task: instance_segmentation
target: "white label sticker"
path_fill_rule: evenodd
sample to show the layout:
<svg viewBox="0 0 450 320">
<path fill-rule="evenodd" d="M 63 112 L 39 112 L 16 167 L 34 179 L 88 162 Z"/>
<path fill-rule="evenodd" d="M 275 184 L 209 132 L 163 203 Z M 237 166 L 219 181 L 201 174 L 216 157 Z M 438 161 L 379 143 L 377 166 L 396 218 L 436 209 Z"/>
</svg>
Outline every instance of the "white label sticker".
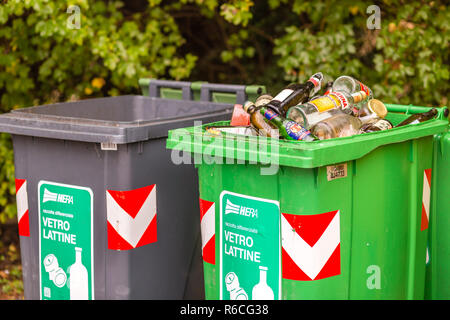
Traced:
<svg viewBox="0 0 450 320">
<path fill-rule="evenodd" d="M 101 145 L 101 150 L 108 150 L 117 151 L 117 145 L 116 143 L 108 142 L 102 142 Z"/>
<path fill-rule="evenodd" d="M 292 92 L 293 94 L 293 90 L 289 89 L 285 89 L 283 90 L 273 98 L 273 100 L 284 101 Z"/>
<path fill-rule="evenodd" d="M 342 164 L 327 166 L 327 180 L 330 181 L 340 178 L 348 177 L 347 176 L 347 164 L 345 163 L 343 164 Z"/>
</svg>

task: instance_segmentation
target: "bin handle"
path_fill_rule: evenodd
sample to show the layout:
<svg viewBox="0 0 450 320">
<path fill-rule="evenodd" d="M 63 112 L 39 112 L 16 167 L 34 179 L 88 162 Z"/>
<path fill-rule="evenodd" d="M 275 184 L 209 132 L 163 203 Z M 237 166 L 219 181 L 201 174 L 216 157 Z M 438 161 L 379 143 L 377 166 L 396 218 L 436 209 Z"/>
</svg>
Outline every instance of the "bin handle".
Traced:
<svg viewBox="0 0 450 320">
<path fill-rule="evenodd" d="M 244 104 L 247 99 L 246 86 L 244 85 L 233 85 L 223 84 L 205 83 L 201 85 L 200 98 L 201 101 L 211 101 L 213 92 L 217 92 L 232 93 L 236 94 L 236 104 Z"/>
<path fill-rule="evenodd" d="M 155 79 L 151 79 L 149 83 L 149 97 L 161 97 L 161 88 L 181 89 L 182 93 L 182 100 L 192 100 L 193 96 L 191 88 L 191 82 L 182 81 L 160 80 Z"/>
<path fill-rule="evenodd" d="M 395 112 L 404 113 L 407 115 L 426 112 L 432 109 L 432 107 L 427 107 L 408 105 L 386 104 L 387 110 L 390 112 Z M 444 106 L 445 107 L 437 107 L 436 109 L 438 110 L 438 114 L 437 118 L 442 120 L 447 118 L 449 114 L 449 110 L 448 107 Z"/>
</svg>

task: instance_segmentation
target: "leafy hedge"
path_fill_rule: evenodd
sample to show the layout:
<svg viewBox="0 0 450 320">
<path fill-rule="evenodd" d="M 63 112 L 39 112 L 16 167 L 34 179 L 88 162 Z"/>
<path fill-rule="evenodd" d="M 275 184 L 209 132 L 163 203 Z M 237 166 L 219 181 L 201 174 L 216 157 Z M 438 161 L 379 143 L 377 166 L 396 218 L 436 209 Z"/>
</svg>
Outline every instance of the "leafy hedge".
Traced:
<svg viewBox="0 0 450 320">
<path fill-rule="evenodd" d="M 228 83 L 264 83 L 272 94 L 291 81 L 303 81 L 312 73 L 322 71 L 329 80 L 343 74 L 353 75 L 369 85 L 377 97 L 387 102 L 432 106 L 442 106 L 448 104 L 449 80 L 449 30 L 450 12 L 445 1 L 371 1 L 381 10 L 380 29 L 369 30 L 366 25 L 372 14 L 367 12 L 368 4 L 363 1 L 348 0 L 308 1 L 293 0 L 243 1 L 191 0 L 169 1 L 154 0 L 114 1 L 11 0 L 0 3 L 0 112 L 27 106 L 100 96 L 139 93 L 138 79 L 144 77 L 198 80 Z M 0 224 L 15 215 L 14 197 L 14 173 L 10 137 L 2 133 L 0 140 Z M 78 6 L 80 11 L 80 29 L 72 29 L 67 25 L 73 22 L 73 11 L 67 12 L 69 4 Z"/>
<path fill-rule="evenodd" d="M 72 1 L 80 10 L 80 29 L 71 29 L 68 24 L 74 25 L 73 16 L 75 12 L 67 13 L 68 1 L 22 0 L 4 2 L 0 7 L 0 40 L 2 47 L 0 54 L 0 86 L 1 98 L 0 112 L 6 112 L 13 108 L 106 95 L 118 95 L 124 93 L 139 93 L 137 86 L 139 77 L 170 77 L 176 79 L 187 78 L 195 64 L 196 58 L 192 54 L 178 55 L 177 50 L 185 41 L 180 34 L 178 27 L 173 18 L 160 7 L 148 5 L 142 12 L 133 12 L 127 9 L 122 1 Z M 0 223 L 15 215 L 12 198 L 14 191 L 14 178 L 11 145 L 8 136 L 2 134 L 0 142 L 0 206 L 3 212 L 0 216 Z"/>
</svg>

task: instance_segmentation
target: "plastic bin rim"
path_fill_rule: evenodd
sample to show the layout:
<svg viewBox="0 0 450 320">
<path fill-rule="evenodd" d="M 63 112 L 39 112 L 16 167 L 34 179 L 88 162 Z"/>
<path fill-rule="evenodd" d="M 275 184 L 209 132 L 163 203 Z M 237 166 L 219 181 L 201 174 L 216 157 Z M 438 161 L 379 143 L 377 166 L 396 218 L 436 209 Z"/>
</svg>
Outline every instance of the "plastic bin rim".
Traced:
<svg viewBox="0 0 450 320">
<path fill-rule="evenodd" d="M 377 148 L 382 146 L 421 138 L 448 131 L 448 120 L 433 119 L 418 124 L 390 129 L 389 132 L 383 131 L 326 140 L 309 142 L 299 141 L 278 141 L 279 153 L 278 157 L 280 165 L 306 168 L 310 168 L 339 163 L 361 158 Z M 168 149 L 187 151 L 192 154 L 197 153 L 204 154 L 205 147 L 215 143 L 217 137 L 203 131 L 205 126 L 224 125 L 230 122 L 222 121 L 203 125 L 201 131 L 197 127 L 193 127 L 170 130 L 166 145 Z M 241 160 L 248 160 L 250 156 L 248 144 L 252 142 L 258 142 L 261 137 L 255 136 L 240 136 L 245 143 L 243 149 L 233 145 L 233 150 L 226 145 L 221 145 L 223 157 L 230 157 Z M 261 158 L 267 159 L 271 152 L 267 151 L 256 151 L 257 163 L 262 163 Z M 236 139 L 238 135 L 228 135 L 222 140 Z M 247 159 L 240 159 L 242 151 Z M 187 135 L 191 139 L 179 139 Z M 273 138 L 265 138 L 269 142 Z"/>
<path fill-rule="evenodd" d="M 305 150 L 311 150 L 320 149 L 325 146 L 331 144 L 335 145 L 339 144 L 340 145 L 369 140 L 378 139 L 380 135 L 386 135 L 387 132 L 379 131 L 377 132 L 366 133 L 363 135 L 356 135 L 352 136 L 313 141 L 301 141 L 279 140 L 278 144 L 291 148 Z M 171 135 L 176 136 L 185 133 L 191 136 L 201 136 L 207 136 L 213 138 L 217 137 L 216 135 L 210 134 L 203 130 L 207 127 L 211 127 L 225 125 L 229 125 L 229 121 L 220 121 L 216 122 L 210 123 L 195 127 L 191 127 L 176 129 L 170 131 Z M 410 132 L 412 127 L 416 129 L 417 127 L 426 128 L 436 128 L 437 125 L 441 126 L 449 123 L 444 120 L 431 120 L 431 126 L 429 121 L 415 124 L 410 127 L 399 127 L 390 129 L 390 134 L 397 131 L 404 132 Z M 261 139 L 266 139 L 261 136 L 247 136 L 236 134 L 228 134 L 219 136 L 225 140 L 235 140 L 237 136 L 243 137 L 247 142 L 252 140 L 256 142 Z M 196 128 L 202 128 L 201 132 L 196 132 Z M 443 131 L 438 131 L 438 133 L 445 132 Z M 268 141 L 272 140 L 269 136 Z"/>
<path fill-rule="evenodd" d="M 166 138 L 168 130 L 189 125 L 195 120 L 200 119 L 205 122 L 217 121 L 225 116 L 231 116 L 232 104 L 224 103 L 197 101 L 186 101 L 134 95 L 125 95 L 115 97 L 97 98 L 82 100 L 86 102 L 90 100 L 102 99 L 106 100 L 114 98 L 136 98 L 149 101 L 157 101 L 169 103 L 173 102 L 191 104 L 199 106 L 213 105 L 214 110 L 204 111 L 172 117 L 168 117 L 145 120 L 119 121 L 53 115 L 29 112 L 43 107 L 56 106 L 63 103 L 50 104 L 31 107 L 16 110 L 0 115 L 0 132 L 28 136 L 87 142 L 124 144 L 160 138 Z"/>
<path fill-rule="evenodd" d="M 64 104 L 69 102 L 59 102 L 59 103 L 39 105 L 13 110 L 9 113 L 1 114 L 0 117 L 5 117 L 29 119 L 42 120 L 50 120 L 54 122 L 75 123 L 79 125 L 86 125 L 95 124 L 100 126 L 113 127 L 135 127 L 141 125 L 160 123 L 169 123 L 179 119 L 185 119 L 194 118 L 205 114 L 209 114 L 212 112 L 204 112 L 189 116 L 183 116 L 169 117 L 162 119 L 143 120 L 121 121 L 106 120 L 82 118 L 83 117 L 62 116 L 29 112 L 38 109 L 38 110 L 49 106 L 55 106 Z M 141 98 L 145 100 L 175 101 L 173 99 L 169 99 L 156 97 L 152 97 L 137 95 L 121 95 L 123 96 L 111 97 L 102 97 L 80 100 L 86 102 L 96 100 L 107 100 L 115 98 Z M 205 104 L 230 105 L 230 104 L 214 102 L 200 101 L 193 101 L 193 103 L 200 104 Z M 79 101 L 72 101 L 75 103 Z"/>
</svg>

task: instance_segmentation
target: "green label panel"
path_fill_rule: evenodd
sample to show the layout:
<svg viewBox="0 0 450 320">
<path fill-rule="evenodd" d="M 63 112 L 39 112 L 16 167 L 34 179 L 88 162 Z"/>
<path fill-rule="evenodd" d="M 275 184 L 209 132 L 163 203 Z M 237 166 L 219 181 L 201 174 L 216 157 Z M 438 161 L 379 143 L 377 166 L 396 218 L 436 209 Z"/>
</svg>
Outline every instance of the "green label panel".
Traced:
<svg viewBox="0 0 450 320">
<path fill-rule="evenodd" d="M 87 300 L 94 299 L 93 285 L 94 281 L 93 240 L 93 195 L 92 190 L 88 188 L 68 185 L 45 181 L 41 181 L 38 188 L 39 204 L 39 248 L 40 270 L 40 291 L 41 299 L 48 300 Z"/>
<path fill-rule="evenodd" d="M 220 298 L 224 300 L 279 300 L 281 296 L 281 267 L 280 216 L 279 203 L 272 200 L 257 198 L 226 191 L 222 191 L 220 199 Z"/>
</svg>

